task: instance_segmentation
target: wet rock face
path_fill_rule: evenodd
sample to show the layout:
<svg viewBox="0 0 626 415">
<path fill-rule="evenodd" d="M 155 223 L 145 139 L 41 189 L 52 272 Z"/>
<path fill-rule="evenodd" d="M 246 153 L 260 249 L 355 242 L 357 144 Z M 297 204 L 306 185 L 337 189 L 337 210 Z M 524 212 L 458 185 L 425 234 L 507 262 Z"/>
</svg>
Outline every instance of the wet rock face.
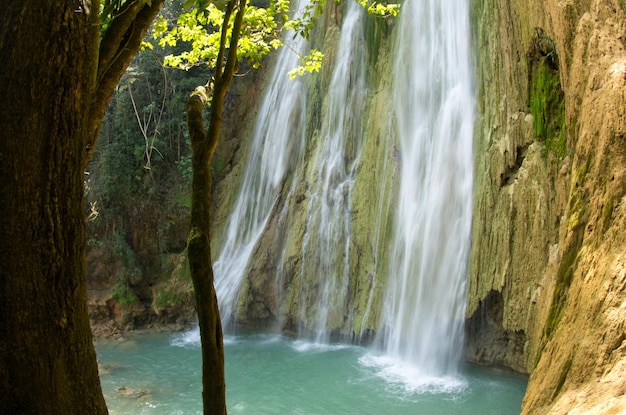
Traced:
<svg viewBox="0 0 626 415">
<path fill-rule="evenodd" d="M 465 328 L 466 336 L 466 342 L 465 353 L 468 360 L 480 364 L 507 367 L 522 373 L 526 372 L 522 357 L 527 335 L 521 330 L 512 332 L 504 329 L 502 325 L 503 321 L 504 303 L 500 292 L 492 290 L 480 303 L 473 315 L 468 318 Z"/>
<path fill-rule="evenodd" d="M 626 293 L 624 282 L 626 167 L 625 143 L 626 119 L 626 8 L 621 1 L 549 1 L 529 7 L 526 2 L 491 0 L 474 4 L 473 16 L 477 57 L 477 83 L 480 89 L 478 122 L 475 138 L 476 159 L 473 240 L 468 306 L 467 354 L 471 359 L 485 363 L 504 364 L 531 373 L 522 413 L 621 413 L 626 410 L 623 380 L 626 364 Z"/>
<path fill-rule="evenodd" d="M 310 132 L 302 162 L 280 184 L 282 189 L 248 263 L 238 296 L 236 319 L 239 326 L 282 331 L 286 333 L 315 334 L 319 313 L 319 302 L 324 293 L 323 279 L 327 277 L 324 266 L 329 263 L 339 271 L 337 280 L 346 281 L 345 296 L 329 315 L 325 323 L 327 332 L 345 339 L 368 339 L 380 326 L 382 302 L 388 265 L 387 254 L 393 219 L 393 203 L 391 199 L 381 197 L 379 190 L 386 182 L 394 180 L 397 162 L 390 159 L 392 152 L 389 137 L 389 120 L 379 115 L 388 113 L 390 89 L 388 75 L 391 69 L 390 48 L 384 36 L 377 40 L 382 49 L 377 55 L 377 67 L 371 69 L 373 85 L 362 98 L 364 105 L 362 131 L 346 140 L 344 164 L 356 172 L 349 219 L 341 226 L 349 229 L 347 237 L 334 244 L 327 257 L 317 258 L 318 247 L 324 245 L 318 230 L 323 228 L 318 217 L 308 213 L 320 209 L 321 203 L 315 189 L 320 188 L 321 174 L 316 162 L 323 147 L 321 119 L 331 79 L 333 63 L 337 56 L 338 27 L 334 19 L 327 16 L 327 25 L 318 37 L 323 44 L 316 47 L 324 50 L 325 62 L 319 74 L 306 75 L 310 78 L 307 100 L 312 108 L 308 116 L 306 131 Z M 250 145 L 243 138 L 232 167 L 214 187 L 215 218 L 212 245 L 214 258 L 218 257 L 224 237 L 224 230 L 234 203 L 237 199 Z M 254 130 L 255 117 L 249 117 L 245 128 L 240 123 L 241 131 Z M 260 103 L 262 98 L 242 96 L 243 101 Z M 373 20 L 372 25 L 387 25 Z M 345 200 L 349 196 L 344 192 L 341 196 Z"/>
</svg>

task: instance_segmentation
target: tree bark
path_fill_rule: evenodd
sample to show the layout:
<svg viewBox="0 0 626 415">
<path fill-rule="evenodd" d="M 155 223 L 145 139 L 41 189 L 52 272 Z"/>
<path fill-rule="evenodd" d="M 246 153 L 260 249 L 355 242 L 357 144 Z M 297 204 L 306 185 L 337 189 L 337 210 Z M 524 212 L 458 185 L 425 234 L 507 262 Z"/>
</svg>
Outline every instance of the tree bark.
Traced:
<svg viewBox="0 0 626 415">
<path fill-rule="evenodd" d="M 87 132 L 88 115 L 83 108 L 89 107 L 93 82 L 90 76 L 98 45 L 91 42 L 89 18 L 75 1 L 2 1 L 0 23 L 0 144 L 0 337 L 0 412 L 16 414 L 106 414 L 107 410 L 101 390 L 87 312 L 84 255 L 85 249 L 83 201 L 83 139 Z"/>
<path fill-rule="evenodd" d="M 213 283 L 214 277 L 211 260 L 210 245 L 210 198 L 211 190 L 210 153 L 204 150 L 206 137 L 203 127 L 202 114 L 207 102 L 205 87 L 198 87 L 190 97 L 187 104 L 187 119 L 193 151 L 192 158 L 192 208 L 188 241 L 188 255 L 195 296 L 201 338 L 202 356 L 203 402 L 204 414 L 219 415 L 226 414 L 223 336 L 216 294 Z"/>
<path fill-rule="evenodd" d="M 223 415 L 227 414 L 225 391 L 223 334 L 214 282 L 214 277 L 210 247 L 211 197 L 212 180 L 210 168 L 210 161 L 218 143 L 220 134 L 224 99 L 236 70 L 237 50 L 245 9 L 246 0 L 230 0 L 227 7 L 222 28 L 221 44 L 214 75 L 212 92 L 206 87 L 198 87 L 191 95 L 187 104 L 187 120 L 192 148 L 192 208 L 188 241 L 188 255 L 192 280 L 194 287 L 202 348 L 203 407 L 205 415 Z M 203 114 L 212 93 L 211 111 L 208 129 L 204 129 Z M 226 42 L 226 33 L 230 16 L 237 10 L 228 49 Z"/>
<path fill-rule="evenodd" d="M 100 38 L 99 1 L 65 0 L 0 0 L 0 148 L 0 311 L 0 414 L 106 414 L 107 410 L 100 386 L 95 352 L 89 324 L 86 297 L 84 218 L 83 203 L 83 167 L 92 153 L 84 149 L 94 144 L 106 106 L 115 86 L 138 49 L 140 40 L 165 0 L 152 0 L 150 6 L 144 3 L 118 43 Z M 99 62 L 99 47 L 120 51 L 106 68 Z"/>
</svg>

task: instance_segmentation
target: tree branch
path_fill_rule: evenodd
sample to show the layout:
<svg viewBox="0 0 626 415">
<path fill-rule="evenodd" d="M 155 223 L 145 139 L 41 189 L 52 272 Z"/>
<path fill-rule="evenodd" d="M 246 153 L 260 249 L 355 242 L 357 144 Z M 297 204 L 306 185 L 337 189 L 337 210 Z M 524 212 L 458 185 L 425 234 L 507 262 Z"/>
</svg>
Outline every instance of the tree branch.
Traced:
<svg viewBox="0 0 626 415">
<path fill-rule="evenodd" d="M 247 0 L 231 0 L 229 3 L 229 9 L 233 9 L 238 1 L 238 10 L 233 25 L 227 59 L 224 65 L 219 78 L 216 76 L 211 106 L 210 122 L 205 145 L 209 158 L 212 157 L 218 143 L 221 127 L 224 97 L 229 88 L 237 66 L 237 51 L 239 39 L 240 39 Z M 223 30 L 220 46 L 220 54 L 223 58 L 226 42 L 226 38 Z M 221 62 L 217 60 L 216 69 L 216 75 L 218 73 L 217 69 L 222 67 Z M 225 17 L 223 25 L 227 25 L 227 21 Z"/>
<path fill-rule="evenodd" d="M 220 83 L 224 70 L 223 64 L 226 46 L 226 42 L 228 30 L 230 22 L 230 17 L 232 13 L 237 5 L 237 0 L 230 0 L 227 5 L 224 16 L 221 31 L 220 42 L 220 46 L 217 57 L 216 62 L 214 78 L 216 83 Z"/>
<path fill-rule="evenodd" d="M 188 128 L 193 151 L 195 152 L 201 148 L 201 146 L 205 139 L 205 135 L 203 117 L 203 111 L 208 101 L 208 96 L 206 86 L 198 86 L 192 93 L 188 99 L 186 108 Z"/>
<path fill-rule="evenodd" d="M 237 63 L 237 57 L 238 43 L 241 36 L 246 4 L 248 0 L 239 0 L 239 8 L 238 13 L 236 16 L 232 31 L 231 38 L 227 60 L 224 67 L 224 74 L 226 74 L 227 78 L 223 80 L 223 89 L 224 93 L 229 89 L 233 76 L 236 71 Z"/>
<path fill-rule="evenodd" d="M 133 25 L 137 15 L 144 5 L 142 1 L 134 0 L 125 3 L 115 17 L 113 17 L 108 27 L 102 36 L 100 44 L 99 57 L 98 80 L 99 83 L 103 75 L 107 70 L 127 41 L 126 37 L 128 36 L 129 30 Z"/>
<path fill-rule="evenodd" d="M 112 21 L 100 41 L 100 54 L 97 73 L 94 99 L 91 105 L 89 133 L 86 138 L 85 147 L 84 166 L 88 163 L 92 156 L 97 141 L 105 111 L 114 93 L 116 86 L 140 47 L 143 37 L 166 0 L 152 0 L 151 6 L 137 0 L 132 2 L 125 4 L 122 10 Z"/>
</svg>

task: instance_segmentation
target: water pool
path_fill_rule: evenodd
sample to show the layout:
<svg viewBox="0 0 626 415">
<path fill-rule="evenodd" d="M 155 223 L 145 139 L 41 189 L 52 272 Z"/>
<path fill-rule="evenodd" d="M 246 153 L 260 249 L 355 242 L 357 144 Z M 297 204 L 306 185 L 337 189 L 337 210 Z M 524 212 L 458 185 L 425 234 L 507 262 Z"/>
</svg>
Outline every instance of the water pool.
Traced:
<svg viewBox="0 0 626 415">
<path fill-rule="evenodd" d="M 249 334 L 227 337 L 225 343 L 228 414 L 254 415 L 275 414 L 309 415 L 346 414 L 429 414 L 497 415 L 518 414 L 528 379 L 516 374 L 471 366 L 464 366 L 457 376 L 434 378 L 420 374 L 418 370 L 374 354 L 365 347 L 342 344 L 323 345 L 272 335 Z M 122 342 L 115 341 L 99 342 L 96 348 L 101 369 L 102 386 L 110 413 L 114 414 L 201 414 L 201 361 L 198 340 L 192 333 L 182 334 L 161 334 L 137 335 Z"/>
</svg>

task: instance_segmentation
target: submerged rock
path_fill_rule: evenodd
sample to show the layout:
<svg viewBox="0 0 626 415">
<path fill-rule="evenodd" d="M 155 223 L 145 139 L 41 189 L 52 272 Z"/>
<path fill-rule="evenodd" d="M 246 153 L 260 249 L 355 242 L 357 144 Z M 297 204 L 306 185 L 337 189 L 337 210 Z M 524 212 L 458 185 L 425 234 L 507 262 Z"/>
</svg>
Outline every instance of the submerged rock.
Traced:
<svg viewBox="0 0 626 415">
<path fill-rule="evenodd" d="M 125 386 L 122 386 L 116 389 L 116 394 L 121 397 L 128 398 L 132 398 L 137 399 L 151 394 L 150 390 L 144 389 L 137 389 L 129 388 Z"/>
</svg>

